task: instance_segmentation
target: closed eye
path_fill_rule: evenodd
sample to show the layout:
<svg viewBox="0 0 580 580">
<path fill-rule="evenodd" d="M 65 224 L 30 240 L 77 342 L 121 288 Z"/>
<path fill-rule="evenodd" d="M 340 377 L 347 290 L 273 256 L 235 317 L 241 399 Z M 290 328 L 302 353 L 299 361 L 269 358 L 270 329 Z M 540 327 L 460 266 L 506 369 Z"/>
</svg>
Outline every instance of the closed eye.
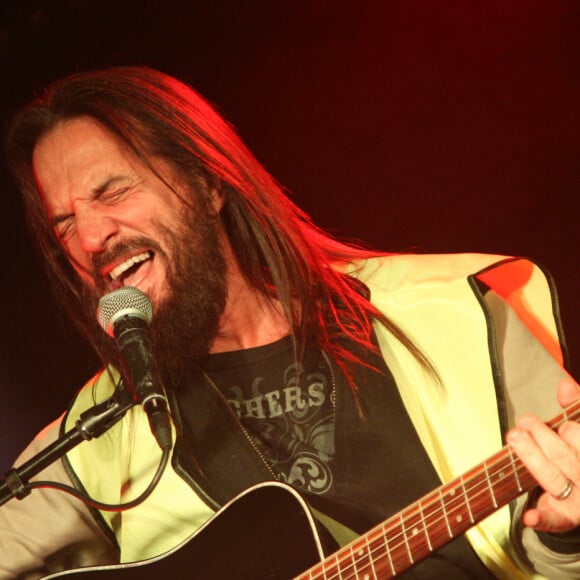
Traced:
<svg viewBox="0 0 580 580">
<path fill-rule="evenodd" d="M 74 222 L 75 224 L 74 214 L 64 216 L 60 216 L 53 220 L 53 228 L 57 237 L 60 242 L 67 239 L 71 236 L 74 231 Z"/>
<path fill-rule="evenodd" d="M 99 195 L 96 199 L 100 202 L 109 205 L 113 205 L 119 202 L 124 198 L 131 188 L 132 187 L 122 187 L 124 188 L 109 190 L 104 192 Z"/>
</svg>

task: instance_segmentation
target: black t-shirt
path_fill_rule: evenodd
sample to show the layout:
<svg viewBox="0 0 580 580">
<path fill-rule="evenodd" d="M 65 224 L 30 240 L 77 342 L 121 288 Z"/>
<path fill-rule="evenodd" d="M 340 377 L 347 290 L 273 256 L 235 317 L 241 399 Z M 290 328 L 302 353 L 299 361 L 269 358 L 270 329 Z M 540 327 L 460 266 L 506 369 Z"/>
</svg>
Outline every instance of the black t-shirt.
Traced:
<svg viewBox="0 0 580 580">
<path fill-rule="evenodd" d="M 325 357 L 320 351 L 308 350 L 302 361 L 295 361 L 291 340 L 287 338 L 269 345 L 242 351 L 222 353 L 211 356 L 204 369 L 217 385 L 276 474 L 278 480 L 289 484 L 305 492 L 319 494 L 332 494 L 334 475 L 333 471 L 335 418 L 335 380 Z"/>
<path fill-rule="evenodd" d="M 210 355 L 197 379 L 208 382 L 220 392 L 276 478 L 300 490 L 311 505 L 359 533 L 366 531 L 441 484 L 439 479 L 421 444 L 405 409 L 391 374 L 379 355 L 366 355 L 375 370 L 359 367 L 354 374 L 359 400 L 355 401 L 350 388 L 337 365 L 318 349 L 308 349 L 300 361 L 296 360 L 291 338 L 287 337 L 271 344 L 246 350 Z M 466 539 L 462 535 L 399 577 L 407 579 L 487 579 L 494 578 L 477 557 Z M 203 417 L 198 409 L 196 420 L 192 402 L 200 385 L 190 381 L 175 390 L 186 437 L 195 430 L 192 422 Z M 225 469 L 209 467 L 210 479 L 221 480 L 221 487 L 227 487 L 229 475 Z"/>
</svg>

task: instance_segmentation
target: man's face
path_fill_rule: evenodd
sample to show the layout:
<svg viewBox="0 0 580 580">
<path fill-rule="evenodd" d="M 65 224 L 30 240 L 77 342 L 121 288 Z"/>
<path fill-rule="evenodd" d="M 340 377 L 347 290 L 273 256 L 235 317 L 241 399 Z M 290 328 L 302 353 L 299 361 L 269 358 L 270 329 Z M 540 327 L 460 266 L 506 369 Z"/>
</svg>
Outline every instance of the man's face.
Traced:
<svg viewBox="0 0 580 580">
<path fill-rule="evenodd" d="M 160 230 L 160 225 L 170 231 L 183 222 L 185 208 L 182 202 L 168 186 L 124 148 L 114 136 L 93 119 L 84 117 L 60 123 L 39 141 L 33 153 L 33 171 L 49 218 L 61 243 L 74 267 L 86 284 L 102 293 L 127 285 L 135 286 L 147 294 L 155 304 L 161 302 L 166 294 L 169 256 L 167 242 Z M 181 186 L 167 163 L 156 161 L 156 168 L 168 183 L 179 191 Z"/>
<path fill-rule="evenodd" d="M 217 194 L 194 202 L 194 208 L 186 206 L 180 198 L 191 198 L 168 163 L 155 159 L 155 169 L 163 176 L 163 180 L 137 159 L 108 131 L 92 118 L 83 117 L 60 123 L 38 141 L 33 154 L 33 172 L 49 219 L 69 259 L 92 295 L 88 307 L 93 309 L 100 295 L 126 285 L 137 287 L 149 296 L 157 313 L 152 326 L 153 336 L 157 335 L 165 350 L 173 346 L 164 342 L 167 334 L 175 341 L 181 331 L 174 326 L 179 321 L 199 320 L 199 324 L 189 329 L 189 335 L 181 337 L 185 350 L 193 347 L 192 340 L 201 343 L 194 356 L 203 356 L 217 330 L 218 320 L 225 303 L 225 266 L 216 229 L 216 215 L 221 208 L 221 199 Z"/>
</svg>

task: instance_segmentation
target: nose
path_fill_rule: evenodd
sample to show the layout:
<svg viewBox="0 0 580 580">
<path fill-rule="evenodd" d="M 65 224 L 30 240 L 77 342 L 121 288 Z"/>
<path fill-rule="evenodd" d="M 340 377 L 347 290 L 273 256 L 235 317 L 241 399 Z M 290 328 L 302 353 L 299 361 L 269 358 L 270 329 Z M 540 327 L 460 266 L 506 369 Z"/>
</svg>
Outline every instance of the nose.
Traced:
<svg viewBox="0 0 580 580">
<path fill-rule="evenodd" d="M 91 208 L 85 208 L 76 212 L 76 224 L 78 240 L 83 251 L 89 254 L 98 254 L 105 250 L 109 242 L 118 233 L 118 226 L 114 218 L 105 214 L 97 209 Z"/>
</svg>

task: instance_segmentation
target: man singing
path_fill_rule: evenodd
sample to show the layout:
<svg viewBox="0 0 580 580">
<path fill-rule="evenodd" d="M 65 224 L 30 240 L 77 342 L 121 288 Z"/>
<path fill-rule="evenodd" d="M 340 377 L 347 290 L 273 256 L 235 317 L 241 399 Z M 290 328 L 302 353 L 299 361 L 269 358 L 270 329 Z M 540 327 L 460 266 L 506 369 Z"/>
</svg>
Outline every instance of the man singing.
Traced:
<svg viewBox="0 0 580 580">
<path fill-rule="evenodd" d="M 541 423 L 580 399 L 580 387 L 565 373 L 550 278 L 529 260 L 487 255 L 386 255 L 341 243 L 316 227 L 248 151 L 232 129 L 194 90 L 167 75 L 145 68 L 118 68 L 75 75 L 58 81 L 15 117 L 7 137 L 8 162 L 25 199 L 28 218 L 59 299 L 102 358 L 104 369 L 75 396 L 68 411 L 35 439 L 16 464 L 22 463 L 74 425 L 82 412 L 124 388 L 115 342 L 98 326 L 95 315 L 100 298 L 123 287 L 135 287 L 149 297 L 154 311 L 150 335 L 157 368 L 169 400 L 175 438 L 170 463 L 153 493 L 135 508 L 110 510 L 89 505 L 61 491 L 43 488 L 0 507 L 0 570 L 3 578 L 31 578 L 77 567 L 134 562 L 162 555 L 196 532 L 220 507 L 245 490 L 264 481 L 282 482 L 299 491 L 340 546 L 498 452 L 507 440 L 514 462 L 521 461 L 537 481 L 537 488 L 501 509 L 492 491 L 487 500 L 494 514 L 479 523 L 466 503 L 474 527 L 452 539 L 456 520 L 445 522 L 450 536 L 440 543 L 415 523 L 409 534 L 423 533 L 434 553 L 416 564 L 405 534 L 407 563 L 385 558 L 348 577 L 457 578 L 580 578 L 580 426 L 571 419 L 554 431 Z M 151 481 L 162 456 L 141 406 L 135 406 L 105 435 L 80 445 L 38 477 L 73 486 L 102 504 L 122 505 L 137 497 Z M 283 529 L 284 515 L 256 510 L 256 518 L 275 518 Z M 236 561 L 231 577 L 256 577 L 239 571 Z M 201 579 L 206 565 L 191 563 Z M 279 560 L 294 558 L 291 551 L 276 555 Z"/>
</svg>

